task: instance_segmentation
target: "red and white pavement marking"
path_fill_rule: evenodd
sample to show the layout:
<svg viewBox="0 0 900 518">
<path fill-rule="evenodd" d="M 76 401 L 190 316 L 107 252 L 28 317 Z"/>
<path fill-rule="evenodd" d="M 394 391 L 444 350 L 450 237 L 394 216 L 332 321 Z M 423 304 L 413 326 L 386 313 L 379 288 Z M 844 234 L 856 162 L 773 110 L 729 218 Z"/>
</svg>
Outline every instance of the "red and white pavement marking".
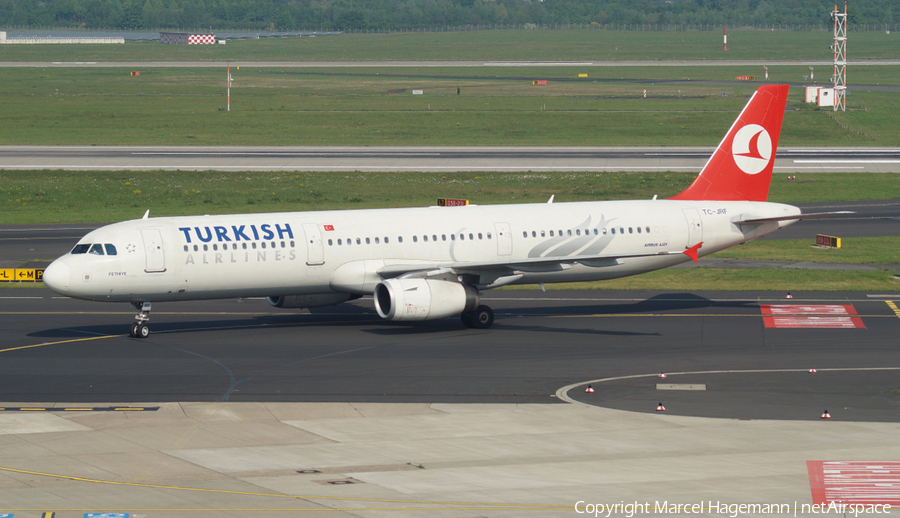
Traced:
<svg viewBox="0 0 900 518">
<path fill-rule="evenodd" d="M 900 461 L 807 461 L 808 472 L 813 504 L 829 504 L 833 502 L 848 504 L 881 504 L 900 505 Z"/>
<path fill-rule="evenodd" d="M 760 305 L 765 327 L 770 328 L 796 328 L 809 329 L 813 328 L 836 329 L 843 329 L 866 328 L 852 305 Z"/>
</svg>

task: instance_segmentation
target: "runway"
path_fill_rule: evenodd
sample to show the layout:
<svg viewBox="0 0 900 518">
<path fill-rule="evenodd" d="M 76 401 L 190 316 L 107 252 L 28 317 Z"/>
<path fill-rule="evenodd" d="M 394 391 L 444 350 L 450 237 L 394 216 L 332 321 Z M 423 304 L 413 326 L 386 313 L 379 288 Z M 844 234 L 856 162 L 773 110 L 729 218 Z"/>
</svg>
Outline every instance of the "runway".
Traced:
<svg viewBox="0 0 900 518">
<path fill-rule="evenodd" d="M 685 372 L 672 383 L 705 383 L 711 388 L 703 393 L 665 393 L 683 402 L 681 414 L 730 417 L 817 419 L 823 404 L 845 419 L 900 422 L 895 391 L 896 371 L 861 372 L 853 369 L 900 366 L 900 351 L 894 345 L 900 319 L 887 301 L 900 301 L 898 294 L 808 292 L 789 301 L 772 292 L 728 293 L 674 293 L 578 291 L 492 291 L 483 298 L 497 312 L 497 321 L 490 331 L 467 330 L 455 319 L 400 324 L 380 321 L 368 300 L 310 311 L 274 309 L 260 299 L 155 304 L 151 319 L 153 333 L 148 340 L 133 340 L 125 334 L 133 312 L 127 304 L 103 304 L 60 298 L 45 290 L 4 290 L 0 297 L 0 314 L 6 322 L 0 368 L 0 400 L 25 403 L 52 402 L 75 404 L 110 402 L 146 403 L 185 401 L 226 402 L 557 403 L 557 390 L 570 384 L 612 377 Z M 768 329 L 760 305 L 828 305 L 852 305 L 862 325 L 851 329 Z M 657 380 L 641 378 L 607 383 L 590 403 L 634 411 L 654 411 Z M 728 375 L 708 371 L 759 369 L 756 373 Z M 824 370 L 813 385 L 805 370 L 813 367 Z M 785 376 L 782 369 L 801 369 Z"/>
<path fill-rule="evenodd" d="M 51 169 L 74 170 L 173 170 L 196 171 L 216 170 L 261 171 L 417 171 L 429 172 L 485 171 L 700 171 L 715 148 L 701 147 L 647 147 L 643 148 L 565 147 L 310 147 L 148 147 L 106 146 L 0 146 L 0 170 L 30 170 Z M 778 151 L 774 167 L 775 173 L 846 172 L 900 172 L 900 148 L 785 148 Z"/>
<path fill-rule="evenodd" d="M 584 506 L 630 502 L 697 504 L 712 515 L 724 506 L 776 503 L 800 514 L 826 497 L 861 502 L 846 486 L 847 477 L 860 477 L 852 488 L 866 488 L 866 502 L 899 503 L 893 485 L 900 482 L 896 436 L 900 420 L 897 377 L 900 366 L 898 293 L 829 292 L 796 294 L 790 301 L 770 292 L 492 291 L 485 298 L 498 314 L 493 328 L 481 331 L 464 328 L 455 318 L 403 325 L 378 320 L 368 299 L 318 311 L 278 310 L 257 299 L 158 304 L 151 317 L 154 333 L 145 341 L 126 336 L 132 308 L 60 298 L 43 289 L 0 290 L 0 512 L 35 518 L 48 511 L 65 518 L 100 512 L 175 518 L 202 516 L 331 516 L 562 517 L 584 512 Z M 850 317 L 796 317 L 806 328 L 767 327 L 765 311 L 789 305 L 830 313 L 853 310 Z M 810 318 L 847 320 L 850 328 L 810 328 Z M 846 470 L 838 487 L 821 473 L 839 473 Z M 866 477 L 878 469 L 878 485 Z"/>
</svg>

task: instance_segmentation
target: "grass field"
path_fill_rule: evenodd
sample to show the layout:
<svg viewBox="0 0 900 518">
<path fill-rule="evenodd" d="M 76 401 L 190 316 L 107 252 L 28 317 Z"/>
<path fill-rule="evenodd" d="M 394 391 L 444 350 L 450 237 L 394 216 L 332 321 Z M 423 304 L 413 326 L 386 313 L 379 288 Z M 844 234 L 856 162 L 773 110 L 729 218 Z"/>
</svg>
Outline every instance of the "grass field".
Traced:
<svg viewBox="0 0 900 518">
<path fill-rule="evenodd" d="M 737 67 L 696 67 L 684 70 L 668 67 L 633 67 L 592 69 L 587 79 L 577 79 L 580 67 L 525 68 L 505 67 L 433 69 L 417 68 L 298 69 L 276 70 L 244 67 L 233 72 L 232 112 L 225 112 L 224 70 L 207 68 L 145 69 L 140 77 L 130 77 L 128 69 L 0 68 L 0 107 L 5 121 L 0 127 L 0 145 L 577 145 L 716 145 L 756 86 L 725 79 L 753 72 Z M 900 111 L 900 95 L 882 92 L 855 92 L 849 98 L 849 111 L 836 113 L 803 104 L 801 89 L 792 90 L 781 145 L 899 146 L 900 136 L 894 115 Z M 865 67 L 869 76 L 880 75 L 900 83 L 899 67 Z M 769 74 L 799 79 L 806 67 L 772 67 Z M 694 80 L 688 83 L 647 82 L 651 76 L 671 81 Z M 549 79 L 548 86 L 532 86 L 531 79 Z M 423 89 L 424 95 L 411 95 L 412 89 Z"/>
<path fill-rule="evenodd" d="M 62 223 L 73 222 L 109 222 L 139 218 L 147 208 L 155 216 L 420 206 L 433 205 L 438 197 L 465 198 L 476 204 L 541 203 L 554 194 L 557 201 L 575 201 L 663 198 L 673 196 L 689 185 L 696 173 L 607 173 L 585 172 L 548 173 L 427 173 L 187 172 L 168 171 L 137 172 L 0 171 L 0 221 L 6 224 Z M 788 203 L 814 201 L 900 197 L 900 189 L 893 174 L 828 173 L 803 175 L 804 182 L 785 182 L 785 175 L 774 175 L 769 200 Z"/>
<path fill-rule="evenodd" d="M 737 76 L 762 76 L 765 60 L 829 61 L 831 32 L 729 31 L 729 52 L 722 52 L 720 32 L 543 31 L 539 30 L 340 36 L 229 41 L 227 45 L 188 47 L 143 43 L 103 46 L 0 45 L 0 61 L 149 61 L 246 62 L 233 70 L 232 112 L 225 112 L 225 72 L 222 67 L 142 68 L 139 78 L 128 73 L 136 68 L 0 68 L 0 145 L 590 145 L 716 145 L 756 86 L 733 79 Z M 543 202 L 552 194 L 560 201 L 669 197 L 689 185 L 693 173 L 429 174 L 244 173 L 0 171 L 0 223 L 11 224 L 66 222 L 107 222 L 138 218 L 149 208 L 153 216 L 430 205 L 437 196 L 464 197 L 478 204 Z M 792 89 L 781 140 L 781 146 L 900 146 L 896 113 L 900 112 L 900 95 L 874 91 L 862 85 L 900 85 L 900 67 L 851 66 L 847 113 L 819 110 L 802 103 L 800 88 Z M 700 269 L 662 271 L 627 279 L 570 287 L 672 289 L 849 289 L 898 290 L 900 282 L 882 272 Z M 753 66 L 649 66 L 269 68 L 247 66 L 248 61 L 526 61 L 723 60 L 761 60 Z M 773 181 L 770 201 L 792 202 L 900 197 L 895 175 L 807 175 L 802 182 Z M 824 257 L 876 263 L 896 261 L 897 240 L 877 238 L 874 243 L 852 240 L 840 254 L 819 254 L 805 245 L 756 243 L 722 253 L 728 257 Z M 848 48 L 856 60 L 898 58 L 896 35 L 857 33 Z M 770 65 L 770 81 L 806 84 L 807 65 Z M 826 82 L 831 66 L 817 66 L 816 76 Z M 532 86 L 533 79 L 548 79 L 548 86 Z"/>
</svg>

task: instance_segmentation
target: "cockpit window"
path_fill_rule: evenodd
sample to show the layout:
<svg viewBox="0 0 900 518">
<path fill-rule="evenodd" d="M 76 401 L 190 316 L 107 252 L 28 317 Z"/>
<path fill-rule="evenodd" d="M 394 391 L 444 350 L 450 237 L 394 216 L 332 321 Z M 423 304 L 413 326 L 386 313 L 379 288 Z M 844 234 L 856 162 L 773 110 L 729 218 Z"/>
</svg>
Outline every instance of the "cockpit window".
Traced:
<svg viewBox="0 0 900 518">
<path fill-rule="evenodd" d="M 94 255 L 104 255 L 104 253 L 103 248 L 101 244 L 93 244 L 90 249 L 88 253 Z"/>
<path fill-rule="evenodd" d="M 105 244 L 104 246 L 107 255 L 113 256 L 117 255 L 117 251 L 115 245 L 111 244 Z"/>
<path fill-rule="evenodd" d="M 71 254 L 83 254 L 87 253 L 91 245 L 89 244 L 78 244 L 72 249 Z"/>
</svg>

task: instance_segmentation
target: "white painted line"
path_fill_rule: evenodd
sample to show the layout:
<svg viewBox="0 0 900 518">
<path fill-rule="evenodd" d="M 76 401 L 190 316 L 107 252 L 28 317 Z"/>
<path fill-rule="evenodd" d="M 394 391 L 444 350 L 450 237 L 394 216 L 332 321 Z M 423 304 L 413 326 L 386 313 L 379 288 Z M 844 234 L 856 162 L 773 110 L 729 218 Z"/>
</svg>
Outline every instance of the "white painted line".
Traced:
<svg viewBox="0 0 900 518">
<path fill-rule="evenodd" d="M 648 374 L 638 374 L 596 379 L 578 382 L 559 388 L 555 394 L 558 399 L 570 403 L 593 407 L 594 405 L 576 400 L 569 396 L 568 392 L 576 388 L 589 384 L 595 385 L 601 383 L 643 378 L 658 378 L 659 372 Z M 667 376 L 688 375 L 721 374 L 745 374 L 768 373 L 808 373 L 808 369 L 759 369 L 737 370 L 720 370 L 673 372 L 667 372 Z M 842 372 L 875 371 L 900 371 L 900 367 L 870 367 L 866 368 L 833 368 L 817 369 L 818 372 Z"/>
<path fill-rule="evenodd" d="M 900 164 L 900 160 L 892 159 L 815 159 L 817 160 L 809 159 L 797 159 L 792 161 L 795 163 L 812 163 L 835 164 Z"/>
<path fill-rule="evenodd" d="M 686 391 L 706 391 L 706 384 L 657 384 L 655 389 L 659 390 Z"/>
</svg>

